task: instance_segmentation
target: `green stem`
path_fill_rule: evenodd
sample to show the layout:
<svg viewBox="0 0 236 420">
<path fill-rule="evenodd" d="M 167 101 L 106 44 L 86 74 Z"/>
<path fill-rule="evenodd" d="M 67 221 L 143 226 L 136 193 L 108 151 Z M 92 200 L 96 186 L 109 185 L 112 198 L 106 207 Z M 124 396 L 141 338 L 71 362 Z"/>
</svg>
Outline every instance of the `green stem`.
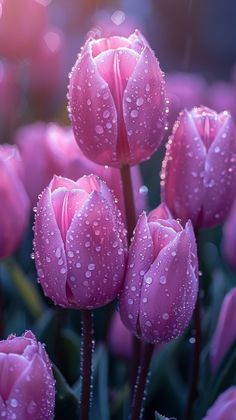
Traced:
<svg viewBox="0 0 236 420">
<path fill-rule="evenodd" d="M 80 420 L 89 420 L 89 415 L 91 402 L 91 398 L 92 370 L 92 364 L 93 342 L 93 316 L 92 311 L 86 310 L 81 310 L 82 324 L 82 336 L 81 359 L 81 374 L 82 382 L 81 397 Z"/>
</svg>

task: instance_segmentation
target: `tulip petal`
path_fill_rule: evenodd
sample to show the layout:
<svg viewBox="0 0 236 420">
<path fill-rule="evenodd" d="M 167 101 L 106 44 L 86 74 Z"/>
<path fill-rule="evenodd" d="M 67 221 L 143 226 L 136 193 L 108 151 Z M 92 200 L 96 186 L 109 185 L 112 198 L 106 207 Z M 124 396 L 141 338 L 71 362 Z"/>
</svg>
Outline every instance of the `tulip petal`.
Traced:
<svg viewBox="0 0 236 420">
<path fill-rule="evenodd" d="M 134 236 L 130 248 L 125 281 L 122 293 L 120 297 L 119 305 L 121 318 L 124 323 L 132 332 L 136 334 L 139 321 L 140 299 L 140 291 L 144 276 L 153 260 L 153 243 L 148 224 L 146 213 L 143 213 L 139 218 L 134 232 Z"/>
<path fill-rule="evenodd" d="M 201 210 L 203 197 L 203 181 L 206 150 L 200 138 L 190 113 L 185 110 L 179 117 L 173 129 L 173 133 L 167 145 L 166 155 L 162 165 L 161 180 L 161 191 L 162 199 L 167 205 L 175 217 L 181 218 L 182 222 L 187 222 L 190 214 L 193 225 L 197 223 Z"/>
<path fill-rule="evenodd" d="M 71 78 L 69 92 L 69 110 L 73 129 L 75 137 L 83 153 L 95 162 L 102 164 L 105 162 L 116 162 L 117 128 L 117 119 L 116 110 L 112 96 L 107 83 L 102 78 L 98 71 L 97 67 L 94 62 L 90 51 L 86 48 L 79 57 L 71 74 Z"/>
<path fill-rule="evenodd" d="M 38 276 L 40 282 L 46 296 L 50 296 L 51 299 L 62 306 L 67 305 L 66 285 L 67 271 L 67 264 L 63 240 L 57 224 L 51 199 L 51 193 L 48 187 L 46 188 L 43 193 L 37 207 L 37 211 L 35 219 L 35 232 L 34 247 L 37 252 L 35 252 L 35 258 Z"/>
<path fill-rule="evenodd" d="M 230 209 L 234 199 L 235 195 L 236 169 L 236 134 L 232 118 L 229 114 L 210 147 L 206 159 L 204 180 L 204 192 L 203 203 L 202 220 L 200 220 L 201 227 L 207 227 L 216 225 L 222 222 Z"/>
<path fill-rule="evenodd" d="M 35 354 L 32 361 L 29 365 L 27 369 L 23 371 L 23 372 L 16 382 L 7 402 L 7 412 L 12 415 L 16 413 L 18 419 L 31 420 L 39 419 L 50 420 L 53 418 L 55 399 L 54 381 L 52 375 L 49 375 L 47 366 L 37 353 Z"/>
<path fill-rule="evenodd" d="M 198 288 L 198 283 L 190 263 L 190 244 L 187 233 L 183 230 L 172 243 L 163 248 L 154 262 L 151 266 L 149 271 L 145 274 L 140 299 L 140 328 L 142 332 L 142 339 L 151 343 L 166 342 L 177 337 L 183 333 L 184 329 L 190 321 L 195 304 Z"/>
<path fill-rule="evenodd" d="M 0 394 L 4 401 L 6 401 L 12 390 L 18 377 L 21 373 L 23 371 L 27 368 L 29 362 L 26 359 L 26 358 L 17 354 L 8 354 L 0 353 L 0 373 L 1 371 L 0 380 Z"/>
<path fill-rule="evenodd" d="M 126 89 L 124 93 L 123 102 L 124 119 L 127 132 L 128 141 L 130 152 L 130 156 L 129 163 L 133 165 L 150 157 L 160 145 L 163 138 L 166 120 L 165 113 L 165 106 L 164 83 L 162 74 L 157 60 L 151 49 L 147 46 L 143 51 L 137 64 L 131 76 L 128 81 Z"/>
<path fill-rule="evenodd" d="M 71 292 L 69 299 L 72 306 L 83 309 L 95 308 L 104 305 L 114 299 L 120 291 L 122 287 L 124 276 L 124 266 L 126 255 L 126 250 L 123 245 L 124 227 L 122 223 L 117 220 L 117 212 L 102 197 L 101 193 L 94 191 L 90 196 L 79 213 L 75 214 L 72 222 L 70 228 L 67 233 L 66 246 L 68 265 L 68 282 Z"/>
</svg>

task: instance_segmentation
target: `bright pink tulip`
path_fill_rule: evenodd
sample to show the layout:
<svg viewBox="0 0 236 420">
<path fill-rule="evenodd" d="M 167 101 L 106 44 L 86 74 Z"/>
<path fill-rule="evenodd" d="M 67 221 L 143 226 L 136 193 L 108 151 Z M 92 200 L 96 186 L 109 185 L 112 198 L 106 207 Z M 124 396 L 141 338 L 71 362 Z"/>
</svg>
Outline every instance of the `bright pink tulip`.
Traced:
<svg viewBox="0 0 236 420">
<path fill-rule="evenodd" d="M 20 150 L 25 168 L 26 174 L 26 188 L 33 204 L 35 206 L 39 194 L 49 183 L 54 174 L 64 176 L 76 180 L 84 175 L 94 174 L 105 180 L 108 186 L 113 192 L 118 201 L 117 204 L 123 215 L 125 215 L 123 192 L 120 173 L 119 169 L 98 165 L 86 158 L 81 151 L 75 141 L 72 131 L 68 129 L 52 123 L 48 124 L 40 123 L 36 123 L 18 129 L 15 140 Z M 138 166 L 133 166 L 131 170 L 133 185 L 136 210 L 137 217 L 144 210 L 146 202 L 145 196 L 142 192 L 142 182 L 140 170 Z M 37 150 L 37 159 L 35 159 L 35 150 Z"/>
<path fill-rule="evenodd" d="M 131 358 L 132 352 L 132 335 L 130 331 L 126 327 L 121 320 L 119 312 L 116 311 L 113 315 L 109 326 L 108 337 L 108 344 L 112 353 L 116 356 L 120 358 L 127 359 Z"/>
<path fill-rule="evenodd" d="M 47 17 L 46 8 L 42 1 L 38 0 L 0 0 L 0 56 L 3 56 L 11 60 L 20 59 L 30 56 L 34 53 L 35 47 L 42 34 L 47 22 Z"/>
<path fill-rule="evenodd" d="M 35 49 L 35 53 L 31 60 L 30 65 L 29 88 L 31 97 L 35 105 L 35 111 L 40 105 L 42 114 L 50 111 L 50 107 L 55 107 L 62 89 L 60 88 L 63 84 L 63 75 L 65 55 L 65 42 L 63 34 L 57 28 L 50 28 L 44 34 L 41 39 L 39 44 Z"/>
<path fill-rule="evenodd" d="M 232 207 L 224 225 L 223 230 L 223 237 L 222 246 L 224 255 L 227 261 L 236 272 L 236 251 L 235 253 L 236 247 L 236 199 L 235 199 Z"/>
<path fill-rule="evenodd" d="M 168 118 L 169 126 L 172 128 L 174 122 L 178 116 L 179 112 L 185 108 L 190 111 L 194 106 L 199 106 L 205 103 L 206 91 L 207 86 L 205 81 L 200 75 L 188 73 L 171 73 L 166 76 L 166 95 L 169 101 L 169 111 Z"/>
<path fill-rule="evenodd" d="M 123 285 L 126 256 L 126 232 L 112 195 L 106 184 L 94 175 L 81 177 L 77 182 L 64 178 L 54 177 L 48 188 L 44 190 L 38 203 L 35 221 L 35 235 L 34 244 L 36 265 L 38 273 L 38 278 L 44 290 L 45 295 L 49 296 L 55 303 L 65 307 L 70 307 L 82 309 L 90 309 L 102 306 L 114 299 L 120 291 Z"/>
<path fill-rule="evenodd" d="M 235 420 L 236 406 L 236 386 L 232 386 L 234 387 L 229 388 L 221 394 L 220 395 L 214 403 L 212 407 L 207 411 L 206 416 L 202 419 L 205 420 Z"/>
<path fill-rule="evenodd" d="M 55 394 L 55 383 L 52 372 L 51 365 L 43 345 L 39 342 L 37 342 L 35 337 L 31 331 L 27 331 L 22 337 L 9 336 L 7 340 L 0 341 L 0 417 L 5 419 L 28 420 L 44 419 L 45 420 L 52 420 L 54 416 Z"/>
<path fill-rule="evenodd" d="M 175 217 L 185 222 L 190 219 L 195 227 L 201 228 L 214 226 L 222 222 L 225 218 L 232 204 L 235 194 L 236 170 L 236 136 L 234 124 L 232 118 L 228 112 L 223 112 L 219 114 L 208 108 L 200 107 L 189 112 L 185 110 L 180 115 L 174 127 L 173 132 L 168 143 L 165 157 L 163 161 L 161 177 L 162 197 Z"/>
<path fill-rule="evenodd" d="M 0 148 L 0 258 L 8 256 L 15 251 L 21 240 L 28 223 L 29 209 L 29 200 L 23 184 L 23 165 L 18 151 L 15 146 L 3 145 Z"/>
<path fill-rule="evenodd" d="M 90 159 L 100 164 L 119 167 L 124 164 L 129 164 L 133 165 L 149 158 L 158 148 L 162 140 L 166 121 L 165 112 L 165 101 L 163 76 L 156 58 L 146 41 L 139 32 L 135 31 L 129 38 L 115 37 L 99 39 L 91 39 L 86 42 L 70 75 L 69 94 L 69 112 L 75 137 L 84 154 Z"/>
<path fill-rule="evenodd" d="M 212 369 L 215 371 L 218 367 L 220 363 L 231 346 L 236 338 L 236 326 L 235 322 L 236 318 L 236 288 L 233 288 L 225 297 L 222 304 L 216 328 L 211 344 L 210 356 Z"/>
<path fill-rule="evenodd" d="M 191 319 L 196 300 L 198 289 L 198 269 L 196 244 L 191 222 L 187 222 L 184 229 L 176 220 L 168 218 L 168 211 L 166 211 L 166 218 L 162 219 L 163 215 L 163 205 L 147 216 L 144 212 L 139 218 L 130 247 L 125 281 L 123 290 L 120 299 L 120 311 L 121 319 L 127 327 L 142 340 L 153 343 L 165 343 L 181 335 Z"/>
</svg>

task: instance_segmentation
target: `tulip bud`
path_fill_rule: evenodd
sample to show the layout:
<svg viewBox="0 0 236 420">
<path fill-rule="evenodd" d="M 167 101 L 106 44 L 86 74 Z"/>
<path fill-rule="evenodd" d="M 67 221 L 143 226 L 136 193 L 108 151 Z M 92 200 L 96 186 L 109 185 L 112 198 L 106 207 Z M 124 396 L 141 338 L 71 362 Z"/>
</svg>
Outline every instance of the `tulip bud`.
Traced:
<svg viewBox="0 0 236 420">
<path fill-rule="evenodd" d="M 219 396 L 211 408 L 207 411 L 206 416 L 202 419 L 205 420 L 233 420 L 235 419 L 236 407 L 236 386 L 233 386 L 229 388 Z"/>
<path fill-rule="evenodd" d="M 45 420 L 52 420 L 54 416 L 55 394 L 55 382 L 52 373 L 51 364 L 46 353 L 43 345 L 39 342 L 37 342 L 35 337 L 31 331 L 27 331 L 21 337 L 9 336 L 7 340 L 0 341 L 0 412 L 1 418 L 7 419 L 28 420 L 44 419 Z"/>
<path fill-rule="evenodd" d="M 104 305 L 114 299 L 120 291 L 123 285 L 126 254 L 126 232 L 112 195 L 106 184 L 94 175 L 81 177 L 77 182 L 68 179 L 55 176 L 49 186 L 44 190 L 38 203 L 35 221 L 35 237 L 34 241 L 35 257 L 39 281 L 43 288 L 45 295 L 49 296 L 55 303 L 62 306 L 83 309 L 93 309 Z"/>
<path fill-rule="evenodd" d="M 130 247 L 125 281 L 120 300 L 120 311 L 121 319 L 127 327 L 142 340 L 152 343 L 165 343 L 181 335 L 191 319 L 197 297 L 198 287 L 198 269 L 196 245 L 191 222 L 187 222 L 184 229 L 176 220 L 168 218 L 160 218 L 163 214 L 163 205 L 152 212 L 150 218 L 144 212 L 139 218 Z"/>
<path fill-rule="evenodd" d="M 108 186 L 114 193 L 117 199 L 117 205 L 125 217 L 125 211 L 123 193 L 120 171 L 116 168 L 106 167 L 96 164 L 85 157 L 75 141 L 72 131 L 55 124 L 34 123 L 17 130 L 15 141 L 20 150 L 24 165 L 26 174 L 26 179 L 25 181 L 26 189 L 31 199 L 32 205 L 36 204 L 38 196 L 41 192 L 49 183 L 54 174 L 64 176 L 76 180 L 84 175 L 94 174 L 105 180 Z M 133 166 L 131 170 L 136 210 L 137 218 L 144 209 L 146 204 L 146 198 L 142 191 L 142 182 L 140 170 L 138 166 Z M 37 159 L 35 159 L 35 150 L 37 150 Z"/>
<path fill-rule="evenodd" d="M 224 255 L 227 261 L 235 271 L 236 269 L 236 255 L 235 251 L 236 247 L 236 200 L 234 200 L 234 202 L 223 228 L 223 239 L 222 246 Z"/>
<path fill-rule="evenodd" d="M 70 75 L 69 94 L 69 105 L 68 109 L 75 137 L 83 153 L 90 159 L 100 164 L 118 167 L 127 164 L 133 165 L 149 158 L 159 147 L 163 137 L 166 120 L 165 115 L 165 101 L 163 76 L 156 58 L 147 42 L 139 32 L 135 32 L 127 38 L 117 36 L 103 39 L 91 39 L 86 42 Z"/>
<path fill-rule="evenodd" d="M 225 297 L 222 304 L 216 328 L 214 335 L 211 342 L 210 356 L 211 364 L 212 369 L 215 371 L 231 346 L 236 338 L 236 328 L 234 325 L 236 318 L 236 288 L 233 288 Z"/>
<path fill-rule="evenodd" d="M 123 323 L 120 318 L 119 312 L 115 312 L 112 318 L 109 326 L 108 337 L 108 344 L 112 353 L 116 356 L 120 358 L 126 359 L 130 359 L 132 354 L 132 335 Z"/>
<path fill-rule="evenodd" d="M 167 150 L 162 166 L 161 178 L 162 198 L 166 203 L 174 216 L 185 222 L 190 219 L 195 227 L 202 228 L 215 226 L 223 221 L 232 204 L 235 194 L 236 170 L 236 135 L 232 118 L 228 112 L 217 113 L 205 107 L 199 107 L 189 112 L 185 110 L 180 115 L 174 127 L 172 135 L 167 145 Z"/>
<path fill-rule="evenodd" d="M 0 0 L 0 55 L 5 57 L 10 60 L 21 59 L 30 56 L 34 53 L 35 46 L 42 34 L 47 22 L 47 17 L 46 8 L 42 1 L 38 0 Z"/>
<path fill-rule="evenodd" d="M 16 147 L 8 145 L 1 145 L 0 148 L 0 258 L 8 256 L 15 251 L 21 240 L 27 226 L 29 211 L 29 200 L 23 184 L 23 166 L 20 156 Z"/>
</svg>

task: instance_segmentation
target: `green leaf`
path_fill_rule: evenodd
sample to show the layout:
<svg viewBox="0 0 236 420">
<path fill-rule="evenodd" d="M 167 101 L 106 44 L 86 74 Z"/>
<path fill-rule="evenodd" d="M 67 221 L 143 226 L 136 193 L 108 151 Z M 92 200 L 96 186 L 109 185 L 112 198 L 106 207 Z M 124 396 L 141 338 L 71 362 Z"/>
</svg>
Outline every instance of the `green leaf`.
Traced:
<svg viewBox="0 0 236 420">
<path fill-rule="evenodd" d="M 56 382 L 56 401 L 55 420 L 66 420 L 64 419 L 77 420 L 78 418 L 78 414 L 79 406 L 77 398 L 72 388 L 69 386 L 64 377 L 57 367 L 54 364 L 53 368 L 53 372 Z"/>
<path fill-rule="evenodd" d="M 28 310 L 34 318 L 39 318 L 43 315 L 44 306 L 43 301 L 37 288 L 25 274 L 21 269 L 15 262 L 13 259 L 8 259 L 4 261 L 5 265 L 9 274 L 9 276 L 14 286 L 20 297 L 26 306 Z"/>
</svg>

